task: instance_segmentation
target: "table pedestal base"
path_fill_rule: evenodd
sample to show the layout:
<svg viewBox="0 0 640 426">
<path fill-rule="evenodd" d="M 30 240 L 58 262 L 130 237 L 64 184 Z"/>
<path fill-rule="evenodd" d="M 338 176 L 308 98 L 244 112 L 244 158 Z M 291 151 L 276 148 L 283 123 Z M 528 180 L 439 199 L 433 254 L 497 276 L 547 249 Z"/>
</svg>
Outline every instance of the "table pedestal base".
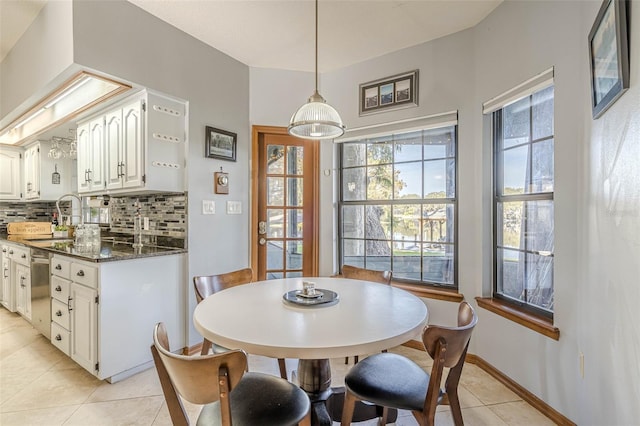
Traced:
<svg viewBox="0 0 640 426">
<path fill-rule="evenodd" d="M 341 418 L 345 391 L 344 387 L 331 388 L 331 372 L 329 359 L 318 359 L 312 360 L 300 359 L 298 366 L 298 380 L 301 388 L 309 395 L 312 405 L 312 425 L 323 426 L 331 426 L 334 421 L 340 422 Z M 382 416 L 382 407 L 363 402 L 357 402 L 355 408 L 352 422 L 359 422 Z M 387 423 L 394 423 L 397 418 L 397 410 L 389 408 Z"/>
</svg>

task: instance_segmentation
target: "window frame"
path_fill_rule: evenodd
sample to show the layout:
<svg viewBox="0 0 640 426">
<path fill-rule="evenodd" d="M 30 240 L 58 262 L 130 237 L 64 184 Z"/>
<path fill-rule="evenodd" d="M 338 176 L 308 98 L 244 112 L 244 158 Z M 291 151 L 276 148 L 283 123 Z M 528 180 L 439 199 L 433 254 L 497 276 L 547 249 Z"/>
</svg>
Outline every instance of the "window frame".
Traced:
<svg viewBox="0 0 640 426">
<path fill-rule="evenodd" d="M 554 118 L 555 116 L 555 87 L 553 83 L 536 91 L 532 91 L 514 101 L 502 106 L 491 113 L 492 157 L 493 161 L 492 206 L 492 249 L 493 261 L 492 270 L 493 274 L 492 297 L 523 312 L 528 313 L 551 320 L 554 318 L 554 309 L 548 310 L 525 301 L 521 301 L 503 294 L 498 291 L 500 263 L 502 258 L 499 254 L 500 249 L 507 249 L 517 251 L 526 255 L 533 254 L 540 255 L 539 251 L 533 250 L 512 248 L 498 244 L 499 226 L 501 219 L 499 206 L 508 202 L 551 201 L 555 213 L 555 205 L 554 198 L 556 185 L 555 170 L 555 119 L 550 135 L 533 139 L 533 95 L 553 86 Z M 504 173 L 503 155 L 505 151 L 503 132 L 503 112 L 506 107 L 525 98 L 529 98 L 529 133 L 527 142 L 512 146 L 506 149 L 511 149 L 528 144 L 530 151 L 533 147 L 533 144 L 547 140 L 553 140 L 554 165 L 553 186 L 553 191 L 507 195 L 503 194 L 504 182 Z M 555 243 L 549 256 L 552 260 L 552 287 L 554 291 L 554 307 L 555 305 L 555 282 L 554 278 L 555 266 Z M 529 163 L 531 159 L 527 162 L 527 173 L 532 172 L 532 167 Z M 554 221 L 553 241 L 555 241 L 555 216 Z M 523 281 L 523 285 L 526 291 L 528 281 Z M 527 230 L 525 221 L 524 233 Z"/>
<path fill-rule="evenodd" d="M 424 165 L 430 161 L 453 158 L 455 165 L 454 175 L 455 185 L 454 197 L 434 198 L 424 198 L 424 174 L 421 180 L 422 198 L 408 199 L 396 199 L 393 193 L 390 199 L 384 200 L 369 200 L 345 201 L 343 179 L 345 167 L 344 162 L 344 147 L 350 143 L 364 143 L 367 150 L 370 141 L 381 138 L 379 134 L 369 136 L 363 135 L 339 144 L 337 148 L 338 168 L 337 180 L 338 188 L 337 210 L 338 236 L 337 243 L 338 265 L 341 273 L 344 264 L 343 207 L 348 206 L 363 206 L 366 212 L 367 206 L 376 205 L 389 205 L 393 213 L 393 206 L 404 205 L 418 205 L 422 207 L 431 204 L 451 205 L 454 209 L 453 220 L 453 238 L 451 243 L 446 244 L 453 246 L 453 273 L 452 284 L 448 284 L 423 280 L 424 268 L 423 260 L 424 256 L 421 251 L 420 271 L 421 279 L 417 280 L 399 277 L 394 274 L 393 281 L 420 288 L 457 292 L 459 287 L 459 238 L 458 234 L 459 222 L 459 128 L 457 120 L 453 122 L 444 122 L 430 125 L 419 128 L 398 129 L 389 133 L 394 159 L 389 163 L 392 167 L 392 192 L 395 185 L 395 176 L 396 164 L 411 163 L 407 161 L 396 162 L 393 147 L 395 136 L 419 131 L 423 132 L 431 130 L 451 128 L 454 135 L 454 151 L 453 156 L 429 159 L 424 159 L 424 150 L 425 142 L 423 133 L 421 166 L 424 173 Z M 392 271 L 394 262 L 393 247 L 393 234 L 388 241 L 392 244 L 390 260 Z M 352 240 L 364 241 L 365 246 L 365 260 L 366 258 L 366 235 L 362 238 L 348 238 Z M 346 168 L 364 167 L 368 170 L 369 164 L 365 161 L 364 166 L 350 166 Z M 421 235 L 424 235 L 424 230 L 421 225 Z M 425 244 L 421 237 L 420 244 Z"/>
</svg>

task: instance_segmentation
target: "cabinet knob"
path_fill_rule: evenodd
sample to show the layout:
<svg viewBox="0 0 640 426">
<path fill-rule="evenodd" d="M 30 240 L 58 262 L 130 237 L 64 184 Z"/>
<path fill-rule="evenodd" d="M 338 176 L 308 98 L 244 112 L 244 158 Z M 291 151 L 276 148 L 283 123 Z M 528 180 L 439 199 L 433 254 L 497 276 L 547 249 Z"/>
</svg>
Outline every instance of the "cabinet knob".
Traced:
<svg viewBox="0 0 640 426">
<path fill-rule="evenodd" d="M 77 273 L 77 276 L 83 277 L 85 275 L 83 270 L 79 270 Z"/>
<path fill-rule="evenodd" d="M 21 256 L 21 258 L 25 259 L 26 258 L 26 254 L 23 253 Z"/>
<path fill-rule="evenodd" d="M 8 251 L 6 249 L 2 249 L 2 252 L 5 253 Z"/>
<path fill-rule="evenodd" d="M 62 314 L 61 310 L 59 310 L 54 314 L 59 317 L 63 315 Z"/>
<path fill-rule="evenodd" d="M 62 288 L 61 290 L 61 285 L 60 287 L 59 285 L 55 287 L 55 291 L 60 292 L 61 292 Z"/>
<path fill-rule="evenodd" d="M 62 338 L 60 334 L 58 334 L 57 336 L 56 334 L 55 340 L 60 341 L 62 340 Z"/>
<path fill-rule="evenodd" d="M 61 270 L 62 268 L 61 264 L 57 264 L 55 268 L 57 270 Z"/>
<path fill-rule="evenodd" d="M 14 253 L 12 249 L 11 251 L 10 249 L 9 254 L 13 254 Z"/>
</svg>

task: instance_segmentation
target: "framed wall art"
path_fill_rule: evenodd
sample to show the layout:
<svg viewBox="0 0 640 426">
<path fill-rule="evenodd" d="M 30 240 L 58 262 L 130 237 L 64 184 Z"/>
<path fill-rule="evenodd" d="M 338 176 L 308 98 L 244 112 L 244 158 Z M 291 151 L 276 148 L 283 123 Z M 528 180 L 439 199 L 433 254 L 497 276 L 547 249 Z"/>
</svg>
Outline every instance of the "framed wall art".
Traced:
<svg viewBox="0 0 640 426">
<path fill-rule="evenodd" d="M 591 80 L 592 115 L 594 119 L 599 118 L 629 87 L 629 53 L 627 23 L 628 5 L 628 0 L 604 0 L 589 34 L 589 45 Z"/>
<path fill-rule="evenodd" d="M 211 158 L 215 158 L 230 161 L 236 161 L 237 141 L 237 134 L 232 132 L 227 131 L 208 126 L 206 126 L 205 147 L 205 156 Z"/>
<path fill-rule="evenodd" d="M 359 116 L 385 111 L 416 106 L 418 105 L 418 70 L 412 71 L 361 84 L 359 87 Z"/>
</svg>

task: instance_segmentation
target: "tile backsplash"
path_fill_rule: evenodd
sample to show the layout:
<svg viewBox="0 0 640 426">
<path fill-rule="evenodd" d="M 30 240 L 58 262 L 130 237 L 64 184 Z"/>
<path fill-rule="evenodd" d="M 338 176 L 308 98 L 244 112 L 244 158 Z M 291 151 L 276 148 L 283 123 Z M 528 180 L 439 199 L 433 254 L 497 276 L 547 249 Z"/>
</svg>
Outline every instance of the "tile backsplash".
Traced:
<svg viewBox="0 0 640 426">
<path fill-rule="evenodd" d="M 53 213 L 56 209 L 55 202 L 0 202 L 0 233 L 7 233 L 7 224 L 11 222 L 51 222 Z"/>
<path fill-rule="evenodd" d="M 186 247 L 187 223 L 187 193 L 173 193 L 167 194 L 157 193 L 132 196 L 112 196 L 110 200 L 110 226 L 103 225 L 103 232 L 110 234 L 123 234 L 132 236 L 134 229 L 134 219 L 136 211 L 135 203 L 140 204 L 140 217 L 147 217 L 149 221 L 149 229 L 142 231 L 142 235 L 151 243 L 175 245 Z M 0 202 L 0 233 L 6 233 L 7 223 L 21 221 L 51 222 L 52 216 L 56 209 L 55 202 Z M 65 200 L 60 203 L 63 214 L 68 214 L 71 207 L 71 202 Z"/>
<path fill-rule="evenodd" d="M 185 239 L 187 234 L 187 193 L 170 194 L 149 194 L 121 197 L 111 197 L 110 203 L 111 215 L 111 232 L 118 233 L 132 234 L 134 229 L 134 219 L 136 211 L 135 203 L 138 202 L 140 207 L 140 216 L 149 218 L 149 230 L 143 231 L 143 235 L 152 236 L 164 236 Z"/>
</svg>

